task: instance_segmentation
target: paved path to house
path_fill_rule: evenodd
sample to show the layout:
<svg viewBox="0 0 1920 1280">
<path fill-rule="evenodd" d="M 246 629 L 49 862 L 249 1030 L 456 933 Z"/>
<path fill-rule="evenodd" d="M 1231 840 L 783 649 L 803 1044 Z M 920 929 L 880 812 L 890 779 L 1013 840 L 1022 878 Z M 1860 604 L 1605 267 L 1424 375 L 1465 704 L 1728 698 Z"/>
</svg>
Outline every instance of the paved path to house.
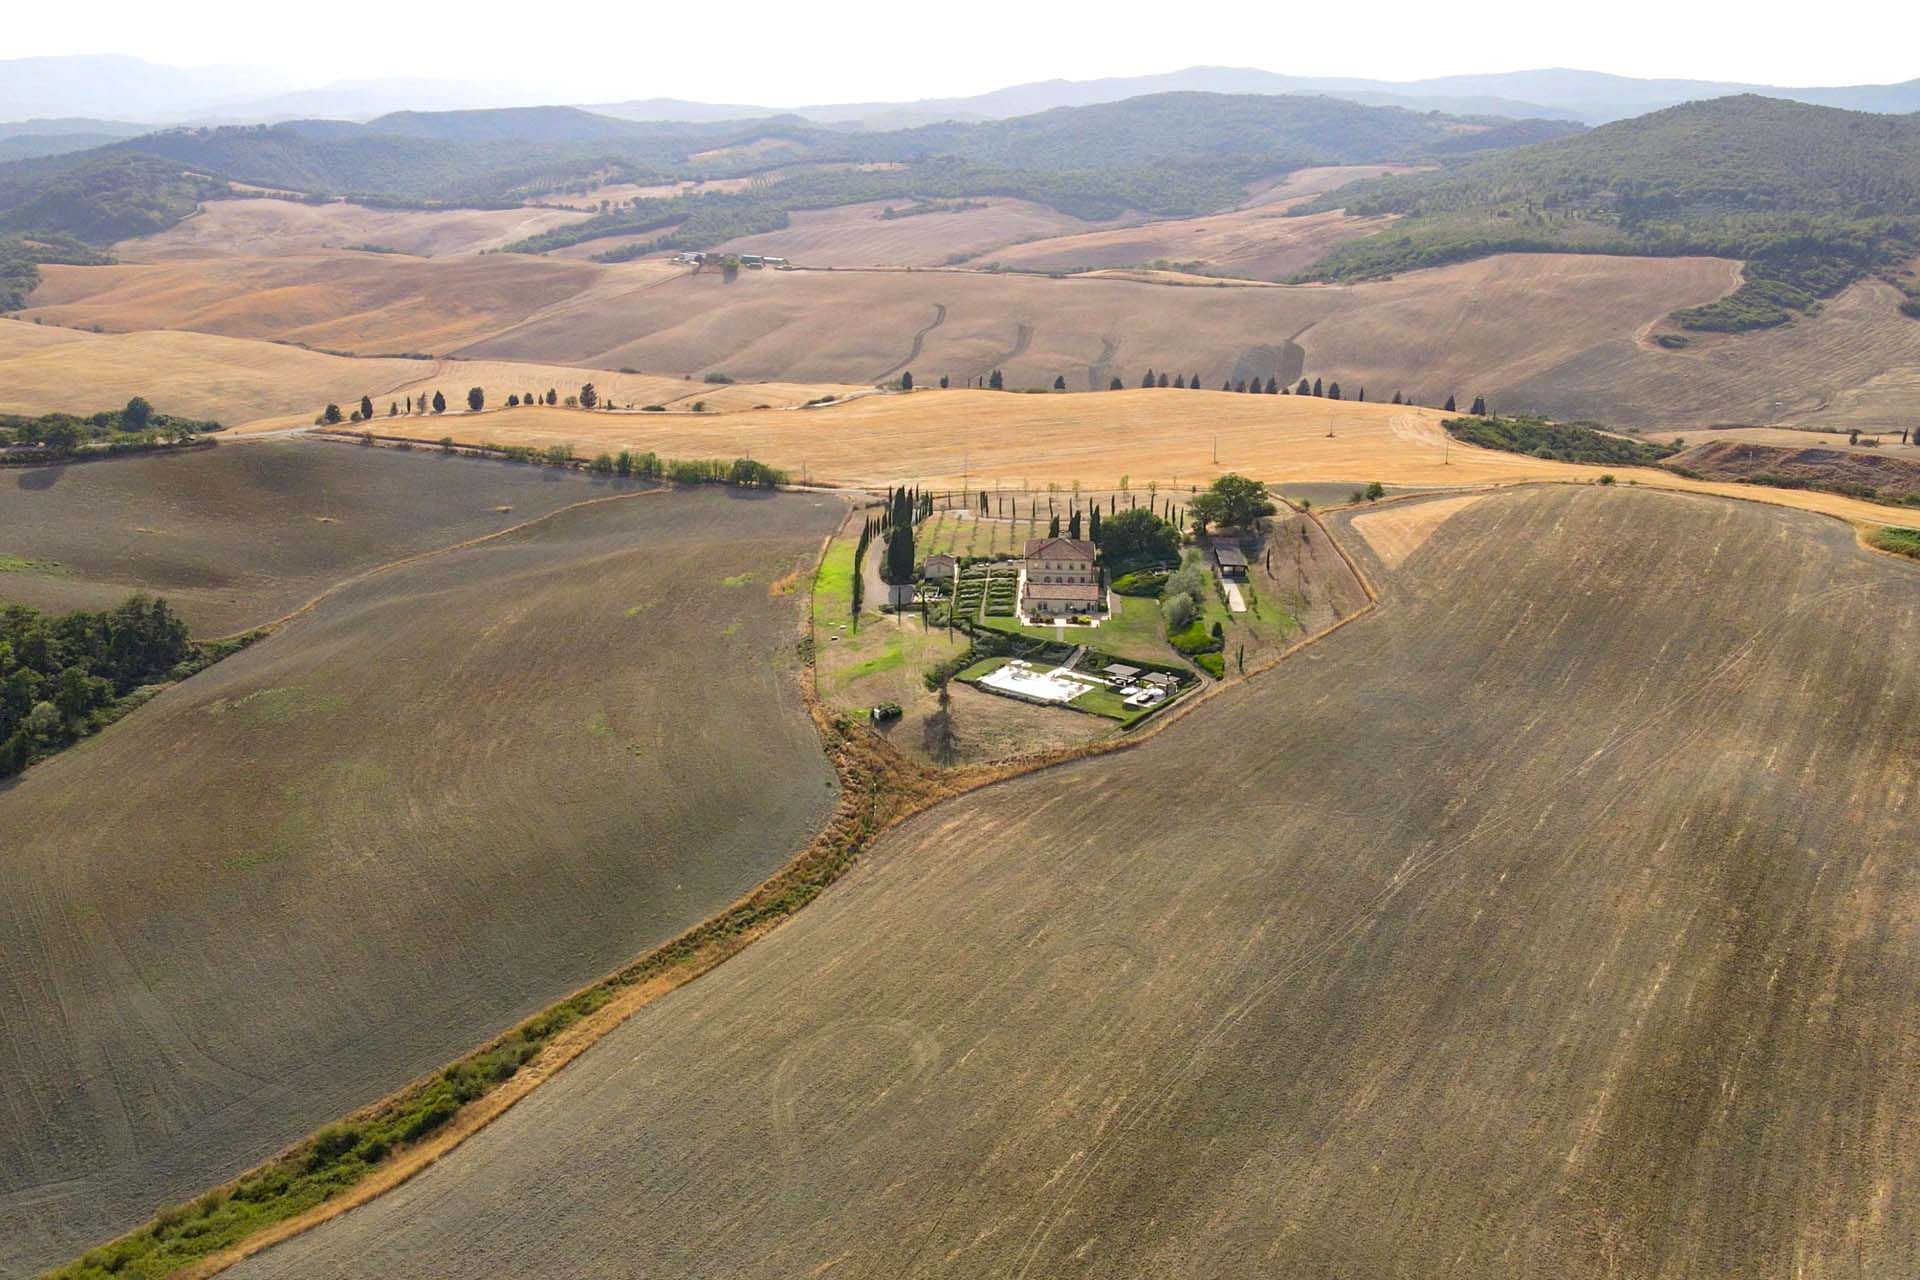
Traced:
<svg viewBox="0 0 1920 1280">
<path fill-rule="evenodd" d="M 1245 613 L 1248 609 L 1238 584 L 1230 580 L 1223 580 L 1222 584 L 1229 609 L 1231 613 Z"/>
</svg>

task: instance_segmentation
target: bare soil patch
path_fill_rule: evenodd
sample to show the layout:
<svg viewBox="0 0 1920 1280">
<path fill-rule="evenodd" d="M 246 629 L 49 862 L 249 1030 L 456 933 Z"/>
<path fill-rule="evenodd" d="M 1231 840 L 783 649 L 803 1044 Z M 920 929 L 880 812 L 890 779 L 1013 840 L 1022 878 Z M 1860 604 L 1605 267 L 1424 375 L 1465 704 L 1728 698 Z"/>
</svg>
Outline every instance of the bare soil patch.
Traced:
<svg viewBox="0 0 1920 1280">
<path fill-rule="evenodd" d="M 280 631 L 23 778 L 0 798 L 8 908 L 0 908 L 0 1022 L 37 1031 L 16 1041 L 0 1104 L 17 1121 L 0 1130 L 0 1269 L 29 1273 L 230 1176 L 326 1121 L 385 1094 L 723 907 L 787 862 L 832 808 L 834 782 L 798 696 L 795 632 L 803 599 L 767 588 L 809 558 L 844 508 L 832 497 L 705 490 L 638 494 L 566 512 L 510 535 L 434 556 L 335 593 Z M 576 499 L 604 492 L 577 476 L 547 478 Z M 447 461 L 483 479 L 492 467 Z M 360 450 L 308 445 L 356 459 Z"/>
<path fill-rule="evenodd" d="M 812 267 L 936 266 L 1015 242 L 1082 230 L 1095 225 L 1032 202 L 1000 197 L 934 203 L 971 206 L 950 211 L 924 212 L 889 219 L 882 216 L 887 207 L 904 212 L 915 204 L 908 200 L 881 201 L 792 213 L 790 226 L 779 231 L 738 238 L 719 247 L 722 252 L 765 254 L 785 257 L 797 264 Z"/>
<path fill-rule="evenodd" d="M 649 1006 L 465 1146 L 390 1195 L 241 1265 L 236 1276 L 500 1274 L 559 1277 L 645 1267 L 684 1276 L 897 1275 L 903 1259 L 932 1258 L 953 1275 L 1217 1275 L 1267 1267 L 1310 1274 L 1653 1275 L 1908 1273 L 1920 1264 L 1909 1186 L 1920 1174 L 1912 1130 L 1920 1063 L 1907 1016 L 1920 959 L 1910 928 L 1920 889 L 1901 856 L 1920 800 L 1911 778 L 1920 672 L 1884 657 L 1920 642 L 1920 575 L 1858 550 L 1841 526 L 1755 505 L 1593 487 L 1495 494 L 1449 520 L 1384 583 L 1382 607 L 1132 752 L 1026 776 L 937 808 L 884 838 L 860 867 L 792 922 L 700 981 Z"/>
<path fill-rule="evenodd" d="M 0 573 L 0 597 L 51 610 L 106 607 L 138 589 L 164 595 L 202 637 L 235 633 L 269 622 L 337 582 L 379 564 L 497 531 L 612 490 L 532 468 L 419 453 L 397 454 L 315 442 L 261 441 L 184 455 L 150 455 L 83 465 L 0 472 L 0 554 L 57 566 L 56 571 Z"/>
<path fill-rule="evenodd" d="M 1843 439 L 1830 447 L 1785 448 L 1745 442 L 1718 440 L 1689 449 L 1668 461 L 1713 479 L 1752 480 L 1758 477 L 1781 477 L 1819 487 L 1864 486 L 1878 491 L 1881 496 L 1895 498 L 1920 496 L 1920 456 L 1910 447 L 1900 452 L 1913 456 L 1899 456 L 1882 448 L 1848 447 Z"/>
</svg>

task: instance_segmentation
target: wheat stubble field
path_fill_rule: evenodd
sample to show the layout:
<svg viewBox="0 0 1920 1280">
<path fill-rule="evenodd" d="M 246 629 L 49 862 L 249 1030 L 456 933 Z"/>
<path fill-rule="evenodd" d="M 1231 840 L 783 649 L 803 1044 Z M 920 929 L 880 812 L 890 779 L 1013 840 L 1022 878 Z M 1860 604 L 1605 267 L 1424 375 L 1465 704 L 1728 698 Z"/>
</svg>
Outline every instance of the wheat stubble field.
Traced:
<svg viewBox="0 0 1920 1280">
<path fill-rule="evenodd" d="M 341 468 L 307 470 L 303 483 L 362 487 L 338 508 L 362 523 L 337 564 L 344 579 L 379 537 L 365 510 L 409 498 L 384 488 L 390 467 L 443 513 L 454 501 L 418 463 L 456 472 L 483 513 L 495 498 L 514 503 L 526 527 L 350 582 L 261 642 L 162 694 L 119 724 L 27 772 L 0 799 L 0 1023 L 12 1031 L 0 1045 L 0 1275 L 31 1275 L 239 1172 L 324 1123 L 386 1094 L 710 914 L 768 876 L 809 839 L 833 803 L 835 781 L 799 699 L 796 624 L 805 599 L 773 585 L 810 560 L 845 508 L 830 496 L 614 490 L 572 475 L 309 443 L 235 446 L 232 453 L 323 452 Z M 248 619 L 306 588 L 311 559 L 272 545 L 308 535 L 235 506 L 226 534 L 236 560 L 247 546 L 273 548 Z M 494 527 L 484 515 L 442 523 L 443 546 Z M 529 499 L 529 476 L 554 496 Z M 392 554 L 418 544 L 403 528 Z"/>
<path fill-rule="evenodd" d="M 1369 559 L 1382 606 L 1131 752 L 1049 770 L 940 807 L 885 838 L 858 870 L 794 921 L 711 975 L 646 1009 L 468 1144 L 386 1197 L 240 1265 L 243 1277 L 648 1274 L 691 1276 L 1565 1275 L 1569 1276 L 1910 1275 L 1920 1263 L 1915 1105 L 1920 1056 L 1906 1017 L 1920 962 L 1912 925 L 1920 891 L 1907 853 L 1917 816 L 1920 676 L 1884 658 L 1920 640 L 1920 572 L 1858 551 L 1839 524 L 1755 505 L 1625 490 L 1543 488 L 1493 494 L 1441 522 L 1395 571 Z M 1157 807 L 1144 840 L 1142 801 L 1177 780 L 1180 804 Z"/>
</svg>

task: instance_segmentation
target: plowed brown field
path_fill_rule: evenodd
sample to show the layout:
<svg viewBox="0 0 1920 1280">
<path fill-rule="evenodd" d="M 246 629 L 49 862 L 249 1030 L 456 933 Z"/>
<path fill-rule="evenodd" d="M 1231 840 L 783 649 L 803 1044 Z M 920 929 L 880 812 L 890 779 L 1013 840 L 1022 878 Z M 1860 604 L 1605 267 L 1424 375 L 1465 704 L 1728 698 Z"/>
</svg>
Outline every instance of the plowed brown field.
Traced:
<svg viewBox="0 0 1920 1280">
<path fill-rule="evenodd" d="M 101 734 L 31 770 L 0 797 L 0 1117 L 0 1275 L 26 1276 L 240 1171 L 333 1117 L 374 1100 L 724 906 L 803 847 L 833 802 L 833 777 L 797 695 L 795 641 L 800 597 L 768 589 L 811 557 L 845 509 L 831 497 L 708 490 L 634 495 L 564 512 L 516 533 L 428 558 L 342 589 L 274 635 L 171 690 Z M 409 461 L 389 453 L 309 444 L 247 447 L 328 450 L 372 472 Z M 578 475 L 544 474 L 537 481 L 573 501 L 611 493 Z M 483 489 L 497 470 L 487 463 L 442 459 Z M 255 546 L 277 540 L 271 521 L 251 530 Z"/>
<path fill-rule="evenodd" d="M 704 979 L 652 1004 L 466 1145 L 385 1197 L 240 1265 L 245 1280 L 351 1275 L 1006 1276 L 1724 1277 L 1913 1275 L 1920 1260 L 1920 1044 L 1912 1034 L 1920 876 L 1908 854 L 1920 815 L 1920 667 L 1893 657 L 1920 644 L 1920 569 L 1862 553 L 1839 524 L 1750 504 L 1592 487 L 1496 493 L 1451 516 L 1382 583 L 1382 607 L 1130 752 L 1042 772 L 939 807 L 884 839 L 858 869 L 789 924 Z"/>
</svg>

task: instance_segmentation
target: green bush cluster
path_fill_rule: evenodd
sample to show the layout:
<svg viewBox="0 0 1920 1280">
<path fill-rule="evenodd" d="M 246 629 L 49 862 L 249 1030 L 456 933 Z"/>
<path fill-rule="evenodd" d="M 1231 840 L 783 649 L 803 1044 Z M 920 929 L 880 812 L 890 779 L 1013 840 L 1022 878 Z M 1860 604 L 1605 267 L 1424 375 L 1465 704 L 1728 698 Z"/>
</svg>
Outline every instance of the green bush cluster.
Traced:
<svg viewBox="0 0 1920 1280">
<path fill-rule="evenodd" d="M 0 605 L 0 777 L 14 775 L 36 759 L 71 744 L 115 719 L 140 686 L 189 674 L 212 659 L 195 653 L 185 626 L 164 601 L 137 594 L 111 610 L 48 616 L 20 604 Z"/>
<path fill-rule="evenodd" d="M 1908 528 L 1882 527 L 1869 532 L 1867 539 L 1871 545 L 1883 550 L 1920 559 L 1920 530 Z"/>
<path fill-rule="evenodd" d="M 185 441 L 199 433 L 221 430 L 219 422 L 179 417 L 156 412 L 144 397 L 134 396 L 123 409 L 101 411 L 85 416 L 57 412 L 34 416 L 0 414 L 0 445 L 40 445 L 43 451 L 65 457 L 86 448 L 102 447 L 111 452 Z"/>
<path fill-rule="evenodd" d="M 1168 572 L 1156 570 L 1142 570 L 1122 575 L 1112 581 L 1111 588 L 1115 593 L 1129 597 L 1160 598 L 1169 576 Z"/>
<path fill-rule="evenodd" d="M 1633 440 L 1609 434 L 1581 425 L 1556 423 L 1534 416 L 1508 417 L 1465 417 L 1449 419 L 1442 424 L 1455 438 L 1480 447 L 1566 462 L 1619 465 L 1654 464 L 1681 451 L 1680 445 Z"/>
</svg>

